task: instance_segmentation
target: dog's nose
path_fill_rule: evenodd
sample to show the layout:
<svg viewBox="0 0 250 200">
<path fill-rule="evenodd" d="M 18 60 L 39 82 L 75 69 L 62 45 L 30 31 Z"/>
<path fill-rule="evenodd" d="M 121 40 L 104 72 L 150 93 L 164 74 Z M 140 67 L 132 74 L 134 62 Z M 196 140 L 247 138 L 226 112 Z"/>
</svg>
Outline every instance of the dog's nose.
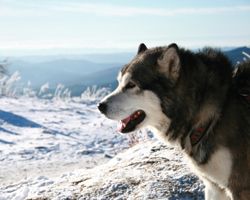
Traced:
<svg viewBox="0 0 250 200">
<path fill-rule="evenodd" d="M 105 103 L 99 103 L 98 106 L 99 111 L 104 114 L 106 111 L 106 107 L 107 107 Z"/>
</svg>

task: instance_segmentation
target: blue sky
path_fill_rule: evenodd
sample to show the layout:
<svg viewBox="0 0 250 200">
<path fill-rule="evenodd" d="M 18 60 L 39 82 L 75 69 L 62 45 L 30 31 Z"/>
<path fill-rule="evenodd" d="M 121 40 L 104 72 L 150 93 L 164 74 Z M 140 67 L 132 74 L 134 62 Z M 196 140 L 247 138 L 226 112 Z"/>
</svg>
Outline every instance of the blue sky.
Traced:
<svg viewBox="0 0 250 200">
<path fill-rule="evenodd" d="M 0 0 L 0 23 L 1 27 L 0 36 L 0 55 L 10 56 L 15 55 L 42 54 L 44 55 L 55 54 L 83 53 L 122 51 L 131 51 L 136 50 L 139 44 L 143 42 L 149 47 L 167 45 L 174 42 L 181 46 L 192 48 L 202 47 L 206 45 L 218 47 L 233 46 L 241 46 L 250 45 L 250 0 L 216 0 L 205 1 L 191 0 L 187 1 L 159 0 L 99 0 L 45 0 L 41 1 L 35 0 Z"/>
</svg>

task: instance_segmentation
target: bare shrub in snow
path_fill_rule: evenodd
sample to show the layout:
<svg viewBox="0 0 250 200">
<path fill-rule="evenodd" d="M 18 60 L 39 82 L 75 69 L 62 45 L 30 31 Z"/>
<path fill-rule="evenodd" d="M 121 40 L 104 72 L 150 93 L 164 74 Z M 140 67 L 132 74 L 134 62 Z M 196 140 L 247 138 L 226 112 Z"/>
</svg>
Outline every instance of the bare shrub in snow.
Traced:
<svg viewBox="0 0 250 200">
<path fill-rule="evenodd" d="M 18 71 L 17 71 L 10 77 L 6 75 L 5 75 L 1 78 L 0 79 L 0 95 L 13 96 L 17 95 L 18 90 L 20 89 L 20 85 L 17 84 L 17 83 L 21 78 Z"/>
<path fill-rule="evenodd" d="M 46 89 L 50 88 L 49 87 L 49 83 L 47 83 L 41 86 L 38 96 L 39 95 L 40 95 L 46 91 Z"/>
<path fill-rule="evenodd" d="M 4 61 L 0 62 L 0 76 L 7 75 L 8 72 L 7 68 L 10 64 L 6 61 L 8 60 L 6 58 Z"/>
<path fill-rule="evenodd" d="M 32 98 L 37 98 L 36 95 L 37 92 L 33 90 L 30 88 L 24 88 L 23 91 L 23 96 L 21 97 Z"/>
<path fill-rule="evenodd" d="M 61 100 L 70 101 L 71 97 L 70 98 L 71 94 L 71 91 L 62 84 L 59 84 L 56 89 L 54 95 L 53 100 Z"/>
<path fill-rule="evenodd" d="M 110 89 L 108 88 L 97 88 L 97 86 L 95 85 L 93 86 L 91 87 L 93 88 L 88 87 L 81 95 L 81 99 L 84 100 L 96 100 L 104 98 L 106 95 L 110 94 Z"/>
</svg>

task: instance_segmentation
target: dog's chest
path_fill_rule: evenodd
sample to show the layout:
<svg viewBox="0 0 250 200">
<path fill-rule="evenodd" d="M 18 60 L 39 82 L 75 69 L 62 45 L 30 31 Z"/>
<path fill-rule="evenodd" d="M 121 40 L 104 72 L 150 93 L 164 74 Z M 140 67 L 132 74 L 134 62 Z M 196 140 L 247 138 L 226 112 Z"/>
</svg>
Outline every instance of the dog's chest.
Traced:
<svg viewBox="0 0 250 200">
<path fill-rule="evenodd" d="M 197 164 L 197 163 L 191 156 L 187 155 L 186 154 L 186 159 L 192 171 L 196 174 L 202 179 L 204 179 L 209 180 L 223 188 L 227 188 L 231 172 L 232 164 L 232 160 L 231 155 L 228 149 L 224 148 L 221 148 L 214 153 L 206 164 Z"/>
</svg>

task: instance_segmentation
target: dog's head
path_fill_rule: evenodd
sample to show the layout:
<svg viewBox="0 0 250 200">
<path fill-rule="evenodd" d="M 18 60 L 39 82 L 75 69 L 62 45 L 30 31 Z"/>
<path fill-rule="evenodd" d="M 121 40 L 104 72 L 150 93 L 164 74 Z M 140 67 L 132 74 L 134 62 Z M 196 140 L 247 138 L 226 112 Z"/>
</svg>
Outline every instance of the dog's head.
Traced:
<svg viewBox="0 0 250 200">
<path fill-rule="evenodd" d="M 107 118 L 118 121 L 118 125 L 117 128 L 120 133 L 129 133 L 140 129 L 146 126 L 151 126 L 157 129 L 165 129 L 167 130 L 171 121 L 168 115 L 167 105 L 172 104 L 171 96 L 173 93 L 173 88 L 179 76 L 180 61 L 178 54 L 178 48 L 176 44 L 169 45 L 168 47 L 160 47 L 152 49 L 148 49 L 143 43 L 138 47 L 138 52 L 134 59 L 123 68 L 119 74 L 118 79 L 119 84 L 116 90 L 106 97 L 99 103 L 98 108 L 102 114 L 104 114 Z"/>
</svg>

